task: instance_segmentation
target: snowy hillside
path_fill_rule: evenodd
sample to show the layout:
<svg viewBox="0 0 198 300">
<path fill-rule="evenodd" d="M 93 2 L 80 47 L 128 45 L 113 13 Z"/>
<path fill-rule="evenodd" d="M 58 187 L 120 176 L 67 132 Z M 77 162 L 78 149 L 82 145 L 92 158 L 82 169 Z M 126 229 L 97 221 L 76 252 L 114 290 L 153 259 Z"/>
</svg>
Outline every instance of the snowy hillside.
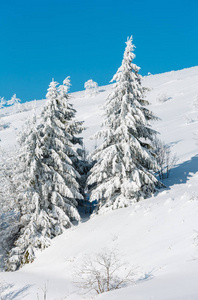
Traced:
<svg viewBox="0 0 198 300">
<path fill-rule="evenodd" d="M 52 245 L 42 252 L 37 252 L 37 259 L 32 263 L 13 273 L 0 272 L 0 296 L 4 299 L 44 299 L 45 288 L 48 300 L 54 300 L 67 299 L 72 300 L 85 299 L 118 300 L 116 299 L 133 300 L 198 300 L 198 287 L 197 283 L 198 271 L 198 166 L 198 143 L 195 139 L 195 134 L 198 130 L 198 67 L 156 75 L 149 75 L 143 79 L 143 85 L 150 88 L 147 98 L 151 104 L 149 108 L 161 119 L 151 125 L 160 133 L 160 138 L 171 146 L 172 153 L 176 153 L 178 158 L 177 164 L 171 173 L 170 177 L 163 182 L 168 186 L 152 197 L 128 207 L 89 218 L 84 217 L 79 225 L 65 231 L 65 233 L 52 240 Z M 93 291 L 86 293 L 75 284 L 76 279 L 75 272 L 83 263 L 86 256 L 101 252 L 105 247 L 109 251 L 115 249 L 127 264 L 135 268 L 136 276 L 135 284 L 130 284 L 125 288 L 97 296 Z M 98 94 L 89 98 L 84 91 L 71 94 L 71 101 L 77 111 L 77 118 L 84 121 L 85 130 L 82 135 L 84 139 L 85 148 L 90 152 L 94 149 L 98 142 L 89 139 L 100 127 L 102 121 L 101 108 L 113 86 L 109 85 L 98 88 Z M 16 113 L 11 107 L 0 110 L 0 144 L 1 148 L 15 147 L 17 134 L 32 113 L 33 103 L 25 103 L 26 110 Z M 36 103 L 36 112 L 39 113 L 45 101 L 41 100 Z"/>
</svg>

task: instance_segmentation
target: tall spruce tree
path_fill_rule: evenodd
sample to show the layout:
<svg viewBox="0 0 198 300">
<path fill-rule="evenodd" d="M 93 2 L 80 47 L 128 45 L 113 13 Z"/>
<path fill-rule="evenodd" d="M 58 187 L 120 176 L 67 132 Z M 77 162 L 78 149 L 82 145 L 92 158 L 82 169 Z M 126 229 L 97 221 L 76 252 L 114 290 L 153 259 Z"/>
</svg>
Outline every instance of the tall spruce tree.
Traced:
<svg viewBox="0 0 198 300">
<path fill-rule="evenodd" d="M 87 176 L 87 174 L 90 169 L 90 164 L 85 158 L 85 149 L 83 149 L 83 143 L 82 138 L 78 136 L 84 129 L 82 121 L 77 121 L 75 118 L 76 111 L 70 103 L 68 103 L 68 91 L 71 84 L 70 83 L 70 78 L 68 77 L 63 81 L 63 85 L 60 85 L 58 91 L 59 89 L 59 96 L 60 100 L 67 104 L 67 118 L 70 122 L 67 123 L 67 131 L 70 135 L 70 142 L 74 145 L 72 146 L 76 149 L 76 153 L 70 153 L 69 156 L 72 162 L 75 169 L 80 175 L 77 179 L 78 184 L 79 182 L 81 196 L 82 194 L 85 199 L 85 187 Z M 83 200 L 81 199 L 76 199 L 79 200 Z M 77 151 L 77 156 L 76 154 Z"/>
<path fill-rule="evenodd" d="M 106 210 L 108 206 L 114 209 L 127 206 L 134 202 L 138 201 L 149 196 L 156 191 L 156 187 L 161 185 L 152 173 L 158 168 L 155 158 L 151 152 L 149 143 L 157 133 L 151 127 L 149 122 L 157 119 L 152 112 L 145 107 L 149 103 L 143 99 L 146 90 L 141 84 L 142 77 L 138 74 L 139 68 L 132 62 L 135 57 L 133 50 L 132 37 L 127 40 L 122 64 L 111 81 L 116 81 L 113 91 L 108 97 L 107 101 L 104 107 L 104 112 L 105 120 L 103 124 L 104 128 L 95 135 L 96 138 L 103 138 L 103 143 L 93 153 L 92 157 L 96 162 L 91 171 L 88 180 L 88 184 L 90 187 L 90 201 L 98 200 L 98 209 Z"/>
<path fill-rule="evenodd" d="M 79 185 L 77 180 L 80 176 L 75 169 L 71 158 L 77 157 L 77 153 L 73 148 L 72 140 L 76 140 L 73 133 L 80 132 L 80 123 L 75 123 L 72 119 L 76 113 L 68 102 L 67 92 L 68 88 L 68 81 L 58 92 L 57 87 L 57 82 L 52 81 L 50 85 L 46 96 L 47 101 L 41 114 L 41 122 L 37 126 L 35 118 L 28 130 L 23 132 L 20 139 L 21 149 L 21 153 L 19 157 L 19 164 L 23 170 L 20 177 L 21 181 L 18 195 L 18 199 L 21 209 L 21 228 L 14 243 L 15 247 L 10 251 L 6 266 L 7 270 L 15 270 L 24 264 L 32 262 L 35 257 L 35 250 L 40 249 L 44 249 L 50 245 L 50 240 L 56 236 L 62 233 L 64 229 L 70 227 L 73 221 L 78 222 L 80 218 L 77 209 L 77 199 L 83 198 L 79 191 Z M 77 130 L 75 124 L 79 127 Z"/>
</svg>

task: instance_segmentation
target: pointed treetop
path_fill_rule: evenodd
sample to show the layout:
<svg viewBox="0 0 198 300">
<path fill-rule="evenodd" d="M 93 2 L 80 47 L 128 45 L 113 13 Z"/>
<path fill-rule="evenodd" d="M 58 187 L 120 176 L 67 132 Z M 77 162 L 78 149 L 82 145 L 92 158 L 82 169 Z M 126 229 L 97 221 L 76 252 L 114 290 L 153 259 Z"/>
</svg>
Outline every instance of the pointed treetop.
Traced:
<svg viewBox="0 0 198 300">
<path fill-rule="evenodd" d="M 56 87 L 59 83 L 53 80 L 55 79 L 53 78 L 49 85 L 49 89 L 51 87 Z"/>
<path fill-rule="evenodd" d="M 67 94 L 69 90 L 71 85 L 70 76 L 67 76 L 63 82 L 63 85 L 65 89 L 65 91 Z"/>
<path fill-rule="evenodd" d="M 49 88 L 46 90 L 48 91 L 46 95 L 47 100 L 48 99 L 54 96 L 55 98 L 57 95 L 57 90 L 56 86 L 58 85 L 58 82 L 54 81 L 54 79 L 51 80 L 53 81 L 49 84 Z"/>
<path fill-rule="evenodd" d="M 63 85 L 60 85 L 58 89 L 59 92 L 61 97 L 66 97 L 64 96 L 68 97 L 67 94 L 69 90 L 71 85 L 70 80 L 70 76 L 68 76 L 68 78 L 67 76 L 63 82 Z"/>
<path fill-rule="evenodd" d="M 135 46 L 136 45 L 132 44 L 133 39 L 131 35 L 130 39 L 128 36 L 127 40 L 126 45 L 125 51 L 123 56 L 125 56 L 122 58 L 127 59 L 129 59 L 129 57 L 131 61 L 137 56 L 133 53 Z"/>
<path fill-rule="evenodd" d="M 138 73 L 138 72 L 140 69 L 140 67 L 139 67 L 133 63 L 132 64 L 133 59 L 137 56 L 133 53 L 135 46 L 136 45 L 132 44 L 133 39 L 131 35 L 130 39 L 128 36 L 126 43 L 125 41 L 126 46 L 123 57 L 122 64 L 119 68 L 116 74 L 115 74 L 110 82 L 116 81 L 120 81 L 120 75 L 121 73 L 132 72 Z"/>
<path fill-rule="evenodd" d="M 132 35 L 129 37 L 127 37 L 127 41 L 125 43 L 128 47 L 132 47 L 132 50 L 130 51 L 133 51 L 135 47 L 136 46 L 132 44 L 133 39 Z"/>
</svg>

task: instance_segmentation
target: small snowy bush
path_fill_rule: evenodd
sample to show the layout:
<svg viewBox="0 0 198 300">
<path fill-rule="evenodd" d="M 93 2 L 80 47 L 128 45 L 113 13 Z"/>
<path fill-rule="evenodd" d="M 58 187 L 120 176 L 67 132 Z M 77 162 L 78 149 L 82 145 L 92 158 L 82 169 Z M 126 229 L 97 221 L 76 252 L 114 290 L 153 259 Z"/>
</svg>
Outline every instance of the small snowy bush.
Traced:
<svg viewBox="0 0 198 300">
<path fill-rule="evenodd" d="M 194 119 L 188 115 L 185 115 L 184 118 L 186 124 L 189 124 L 194 122 Z"/>
<path fill-rule="evenodd" d="M 98 85 L 97 82 L 95 82 L 91 79 L 89 80 L 86 82 L 85 82 L 84 86 L 85 90 L 85 94 L 91 96 L 93 96 L 97 94 L 97 89 Z"/>
<path fill-rule="evenodd" d="M 168 94 L 164 93 L 160 93 L 162 94 L 159 94 L 157 98 L 157 102 L 163 103 L 171 99 L 172 98 L 166 95 Z"/>
</svg>

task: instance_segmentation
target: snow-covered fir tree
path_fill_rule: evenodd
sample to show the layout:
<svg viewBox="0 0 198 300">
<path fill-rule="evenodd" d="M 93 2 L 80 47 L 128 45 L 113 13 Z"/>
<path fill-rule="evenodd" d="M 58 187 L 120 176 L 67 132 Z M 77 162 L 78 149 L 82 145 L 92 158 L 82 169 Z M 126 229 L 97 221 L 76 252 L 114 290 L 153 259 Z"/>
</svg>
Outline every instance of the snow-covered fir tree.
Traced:
<svg viewBox="0 0 198 300">
<path fill-rule="evenodd" d="M 93 153 L 92 157 L 96 162 L 91 171 L 88 181 L 90 188 L 90 201 L 98 200 L 98 209 L 106 210 L 108 206 L 114 209 L 124 207 L 149 196 L 156 191 L 156 187 L 161 185 L 152 173 L 158 167 L 155 159 L 151 152 L 149 143 L 157 133 L 150 127 L 150 122 L 157 119 L 152 112 L 145 107 L 149 103 L 143 99 L 146 90 L 141 84 L 142 77 L 138 74 L 139 68 L 132 62 L 135 57 L 133 50 L 132 37 L 127 40 L 122 64 L 111 81 L 116 81 L 113 91 L 108 97 L 107 101 L 104 107 L 104 112 L 105 120 L 103 124 L 104 128 L 95 135 L 95 138 L 103 138 L 103 143 Z"/>
<path fill-rule="evenodd" d="M 16 97 L 16 94 L 14 94 L 11 98 L 11 99 L 7 101 L 7 105 L 13 106 L 14 113 L 15 112 L 21 111 L 20 110 L 21 106 L 20 102 L 22 101 L 20 99 Z"/>
<path fill-rule="evenodd" d="M 13 245 L 13 241 L 16 235 L 20 228 L 19 215 L 19 206 L 16 200 L 16 191 L 17 185 L 15 179 L 13 175 L 17 166 L 17 163 L 15 158 L 17 154 L 17 148 L 4 148 L 0 147 L 0 268 L 3 268 L 4 258 Z"/>
<path fill-rule="evenodd" d="M 85 191 L 84 193 L 86 180 L 87 178 L 87 174 L 90 169 L 90 164 L 85 157 L 85 150 L 83 147 L 83 143 L 82 138 L 78 136 L 83 130 L 84 129 L 82 121 L 77 121 L 75 118 L 76 111 L 70 103 L 68 103 L 69 96 L 68 94 L 69 88 L 71 85 L 70 81 L 70 77 L 69 76 L 63 81 L 63 85 L 60 85 L 58 91 L 59 89 L 59 96 L 60 100 L 67 104 L 67 120 L 71 121 L 67 123 L 67 131 L 70 135 L 70 141 L 73 145 L 73 146 L 76 150 L 76 151 L 73 156 L 73 153 L 69 154 L 69 157 L 71 160 L 75 169 L 76 169 L 80 176 L 77 179 L 78 184 L 79 182 L 80 188 L 80 192 L 83 197 L 85 197 Z M 79 200 L 83 200 L 81 199 L 76 199 Z M 77 156 L 76 154 L 77 151 Z"/>
<path fill-rule="evenodd" d="M 83 198 L 79 191 L 79 185 L 77 180 L 80 176 L 74 166 L 71 158 L 77 157 L 77 153 L 73 147 L 72 141 L 75 140 L 73 119 L 75 112 L 68 102 L 66 93 L 69 85 L 65 84 L 57 91 L 57 82 L 52 81 L 50 85 L 46 96 L 47 100 L 46 104 L 41 114 L 41 120 L 37 126 L 35 118 L 27 130 L 23 132 L 20 139 L 21 149 L 21 153 L 19 159 L 20 165 L 22 169 L 20 178 L 21 184 L 18 193 L 18 199 L 21 209 L 21 229 L 14 244 L 16 246 L 10 251 L 7 263 L 7 270 L 15 270 L 24 264 L 32 262 L 35 257 L 35 251 L 38 249 L 43 249 L 50 245 L 50 240 L 54 237 L 62 233 L 65 228 L 69 228 L 73 222 L 78 222 L 80 219 L 77 209 L 77 199 Z"/>
<path fill-rule="evenodd" d="M 73 145 L 78 145 L 82 146 L 83 142 L 81 137 L 76 137 L 76 135 L 79 135 L 83 130 L 84 129 L 82 125 L 84 123 L 81 121 L 77 121 L 75 118 L 76 111 L 70 103 L 68 102 L 69 98 L 68 92 L 71 85 L 69 76 L 63 81 L 63 85 L 60 85 L 58 89 L 58 98 L 60 102 L 65 104 L 65 114 L 67 118 L 67 127 L 66 125 L 67 133 L 71 135 L 69 136 L 68 134 L 68 137 L 70 141 Z M 77 157 L 76 152 L 74 156 L 76 159 Z"/>
</svg>

